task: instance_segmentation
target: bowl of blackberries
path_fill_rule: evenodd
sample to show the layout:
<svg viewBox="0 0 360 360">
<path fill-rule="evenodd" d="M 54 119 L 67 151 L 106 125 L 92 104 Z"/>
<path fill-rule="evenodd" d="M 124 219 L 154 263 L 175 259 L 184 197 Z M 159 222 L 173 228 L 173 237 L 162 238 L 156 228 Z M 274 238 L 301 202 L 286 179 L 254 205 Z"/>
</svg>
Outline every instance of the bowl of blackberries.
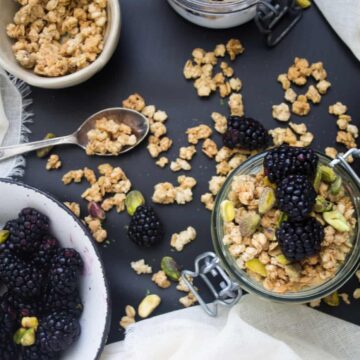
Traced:
<svg viewBox="0 0 360 360">
<path fill-rule="evenodd" d="M 103 267 L 90 235 L 78 219 L 61 204 L 46 194 L 25 185 L 5 180 L 0 180 L 0 192 L 4 206 L 0 211 L 0 222 L 2 226 L 0 232 L 0 360 L 26 360 L 85 359 L 90 360 L 98 358 L 105 343 L 109 328 L 109 304 L 107 287 Z"/>
</svg>

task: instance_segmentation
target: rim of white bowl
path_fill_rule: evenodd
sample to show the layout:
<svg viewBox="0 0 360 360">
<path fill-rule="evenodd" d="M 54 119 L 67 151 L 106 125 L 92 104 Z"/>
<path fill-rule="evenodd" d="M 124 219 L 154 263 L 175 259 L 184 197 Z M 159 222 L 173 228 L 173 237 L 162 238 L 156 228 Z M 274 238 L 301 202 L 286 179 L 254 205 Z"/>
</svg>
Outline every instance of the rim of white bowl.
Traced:
<svg viewBox="0 0 360 360">
<path fill-rule="evenodd" d="M 5 61 L 0 54 L 0 66 L 4 68 L 5 70 L 19 79 L 34 87 L 53 89 L 61 89 L 77 85 L 89 79 L 104 67 L 111 58 L 117 47 L 120 35 L 121 25 L 121 13 L 119 0 L 108 0 L 108 6 L 110 7 L 111 17 L 110 21 L 108 24 L 108 31 L 103 50 L 95 61 L 86 67 L 71 74 L 58 77 L 44 77 L 37 75 L 31 70 L 27 70 L 23 68 L 18 64 Z"/>
<path fill-rule="evenodd" d="M 84 234 L 88 239 L 99 261 L 103 279 L 104 279 L 104 283 L 107 308 L 106 313 L 105 326 L 101 341 L 98 350 L 93 359 L 94 360 L 99 360 L 106 343 L 109 334 L 111 322 L 111 303 L 109 285 L 107 280 L 103 261 L 98 250 L 95 242 L 89 231 L 85 225 L 73 214 L 71 210 L 51 195 L 43 191 L 31 186 L 21 182 L 10 179 L 0 178 L 0 183 L 6 183 L 26 188 L 42 195 L 52 201 L 58 206 L 71 216 L 71 217 L 80 227 L 83 230 Z"/>
</svg>

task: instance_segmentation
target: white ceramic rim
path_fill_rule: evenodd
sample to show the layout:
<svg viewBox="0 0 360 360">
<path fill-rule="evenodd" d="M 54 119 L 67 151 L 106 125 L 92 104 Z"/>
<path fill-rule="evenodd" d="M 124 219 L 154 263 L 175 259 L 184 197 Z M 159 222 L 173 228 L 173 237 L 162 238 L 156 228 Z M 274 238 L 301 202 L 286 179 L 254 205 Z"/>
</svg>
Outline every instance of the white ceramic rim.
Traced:
<svg viewBox="0 0 360 360">
<path fill-rule="evenodd" d="M 104 280 L 104 286 L 106 291 L 105 295 L 106 297 L 107 309 L 106 313 L 105 326 L 101 341 L 98 350 L 93 359 L 94 360 L 99 360 L 106 343 L 110 329 L 111 321 L 111 302 L 109 294 L 109 285 L 106 276 L 104 268 L 104 264 L 97 248 L 97 246 L 90 233 L 86 226 L 72 213 L 72 211 L 63 204 L 47 193 L 42 191 L 38 189 L 23 183 L 15 181 L 11 179 L 0 178 L 0 183 L 4 183 L 11 184 L 25 188 L 38 193 L 44 196 L 53 202 L 67 213 L 80 227 L 84 231 L 84 236 L 88 238 L 90 245 L 92 246 L 100 264 L 102 272 L 102 276 Z M 85 360 L 91 360 L 90 358 Z"/>
<path fill-rule="evenodd" d="M 117 46 L 120 37 L 121 21 L 121 13 L 119 0 L 108 0 L 108 11 L 110 15 L 107 30 L 106 37 L 103 50 L 96 60 L 86 67 L 71 74 L 58 77 L 44 77 L 37 75 L 31 70 L 27 70 L 23 68 L 16 62 L 12 63 L 6 61 L 5 62 L 0 53 L 0 66 L 4 68 L 5 70 L 28 84 L 36 87 L 53 89 L 70 87 L 86 81 L 94 75 L 105 66 L 112 56 Z"/>
</svg>

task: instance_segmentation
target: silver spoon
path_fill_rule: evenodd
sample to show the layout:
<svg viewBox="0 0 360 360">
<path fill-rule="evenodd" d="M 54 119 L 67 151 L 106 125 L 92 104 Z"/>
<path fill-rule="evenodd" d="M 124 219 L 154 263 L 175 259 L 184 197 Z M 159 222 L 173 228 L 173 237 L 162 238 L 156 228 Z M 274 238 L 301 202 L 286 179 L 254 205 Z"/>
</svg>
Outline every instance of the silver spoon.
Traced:
<svg viewBox="0 0 360 360">
<path fill-rule="evenodd" d="M 143 115 L 133 110 L 117 107 L 119 108 L 110 108 L 102 110 L 94 114 L 84 121 L 82 125 L 73 134 L 66 136 L 26 143 L 5 147 L 0 147 L 0 161 L 19 155 L 36 150 L 51 146 L 70 144 L 77 145 L 85 150 L 88 142 L 87 133 L 92 129 L 94 129 L 96 120 L 105 117 L 110 118 L 119 124 L 122 123 L 129 126 L 132 130 L 132 133 L 136 136 L 137 140 L 135 144 L 131 146 L 127 146 L 122 149 L 120 153 L 121 154 L 129 151 L 141 143 L 147 135 L 150 127 L 149 120 Z M 111 156 L 111 154 L 95 154 L 102 156 Z"/>
</svg>

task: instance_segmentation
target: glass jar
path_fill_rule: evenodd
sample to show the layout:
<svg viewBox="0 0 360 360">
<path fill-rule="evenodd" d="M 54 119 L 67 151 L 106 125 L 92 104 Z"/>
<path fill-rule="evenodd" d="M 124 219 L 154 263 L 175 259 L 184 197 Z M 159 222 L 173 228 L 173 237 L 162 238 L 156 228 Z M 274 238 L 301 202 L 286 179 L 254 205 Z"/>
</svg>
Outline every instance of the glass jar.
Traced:
<svg viewBox="0 0 360 360">
<path fill-rule="evenodd" d="M 234 27 L 241 25 L 254 19 L 260 31 L 266 35 L 268 46 L 275 46 L 293 27 L 300 19 L 302 15 L 302 10 L 296 6 L 295 0 L 227 0 L 223 1 L 207 0 L 167 0 L 172 8 L 180 15 L 189 21 L 200 26 L 216 29 L 222 29 Z"/>
<path fill-rule="evenodd" d="M 223 221 L 220 212 L 220 205 L 223 200 L 227 200 L 233 178 L 238 175 L 256 174 L 261 170 L 266 152 L 251 157 L 231 173 L 226 180 L 216 199 L 211 219 L 211 230 L 213 245 L 216 253 L 207 253 L 200 256 L 196 261 L 195 272 L 185 270 L 182 275 L 200 276 L 208 285 L 215 298 L 215 303 L 221 303 L 227 305 L 233 305 L 241 296 L 241 288 L 248 292 L 269 300 L 284 303 L 305 303 L 322 298 L 334 292 L 346 283 L 353 275 L 360 265 L 360 231 L 358 226 L 360 219 L 360 179 L 346 161 L 347 155 L 360 156 L 360 150 L 352 149 L 334 161 L 321 153 L 317 153 L 320 164 L 332 166 L 341 178 L 346 191 L 352 199 L 356 213 L 357 225 L 354 231 L 353 240 L 353 248 L 333 278 L 317 286 L 306 288 L 296 292 L 276 293 L 265 289 L 260 282 L 253 279 L 237 265 L 235 260 L 223 243 L 224 231 Z M 196 291 L 194 293 L 209 315 L 215 315 L 217 311 L 207 306 Z M 222 283 L 218 291 L 210 279 L 211 275 L 222 278 Z M 191 286 L 191 291 L 195 288 Z"/>
</svg>

